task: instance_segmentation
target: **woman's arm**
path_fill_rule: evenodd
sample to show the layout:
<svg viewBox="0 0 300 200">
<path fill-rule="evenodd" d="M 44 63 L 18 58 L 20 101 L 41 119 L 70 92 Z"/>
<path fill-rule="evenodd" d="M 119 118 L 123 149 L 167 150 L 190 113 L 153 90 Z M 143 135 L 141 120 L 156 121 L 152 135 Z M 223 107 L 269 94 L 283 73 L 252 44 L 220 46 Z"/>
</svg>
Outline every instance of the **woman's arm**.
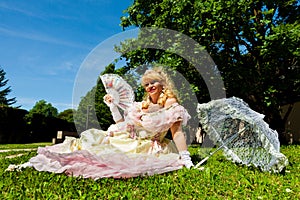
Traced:
<svg viewBox="0 0 300 200">
<path fill-rule="evenodd" d="M 177 147 L 178 151 L 182 151 L 187 150 L 187 148 L 185 136 L 183 132 L 182 133 L 182 128 L 181 121 L 177 121 L 172 125 L 170 129 L 172 134 L 172 137 Z M 177 100 L 174 98 L 170 98 L 166 100 L 165 107 L 167 108 L 171 106 L 172 104 L 177 103 Z"/>
<path fill-rule="evenodd" d="M 191 159 L 190 154 L 187 148 L 186 139 L 185 135 L 182 131 L 181 122 L 179 121 L 177 122 L 175 122 L 171 127 L 171 131 L 173 138 L 173 140 L 179 152 L 180 157 L 183 162 L 183 164 L 186 166 L 184 167 L 190 168 L 194 166 L 194 165 Z"/>
<path fill-rule="evenodd" d="M 103 97 L 104 101 L 105 104 L 109 107 L 113 118 L 116 124 L 117 123 L 124 121 L 124 120 L 117 107 L 113 102 L 113 98 L 108 94 Z"/>
<path fill-rule="evenodd" d="M 186 139 L 185 135 L 182 130 L 182 122 L 180 121 L 178 121 L 174 123 L 170 128 L 172 135 L 173 140 L 179 152 L 181 159 L 186 167 L 190 169 L 193 165 L 194 166 L 191 160 L 190 154 L 187 148 Z M 165 107 L 168 107 L 172 105 L 173 103 L 177 103 L 176 99 L 174 98 L 171 99 L 166 101 Z"/>
<path fill-rule="evenodd" d="M 181 122 L 179 121 L 177 122 L 176 122 L 172 125 L 170 129 L 171 131 L 173 140 L 176 145 L 177 148 L 179 152 L 182 151 L 188 150 L 187 149 L 187 147 L 185 135 L 182 130 Z"/>
</svg>

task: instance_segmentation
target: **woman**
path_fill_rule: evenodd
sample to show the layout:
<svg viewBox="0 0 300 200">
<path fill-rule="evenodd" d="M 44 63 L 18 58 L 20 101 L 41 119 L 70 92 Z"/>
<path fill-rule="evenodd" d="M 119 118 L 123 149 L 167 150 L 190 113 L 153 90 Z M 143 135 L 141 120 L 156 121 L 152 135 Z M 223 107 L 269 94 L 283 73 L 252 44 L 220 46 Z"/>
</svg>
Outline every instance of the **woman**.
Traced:
<svg viewBox="0 0 300 200">
<path fill-rule="evenodd" d="M 79 139 L 68 137 L 63 143 L 43 148 L 38 148 L 38 155 L 30 159 L 28 163 L 23 164 L 23 166 L 31 166 L 40 171 L 48 171 L 58 173 L 64 172 L 71 175 L 76 176 L 89 177 L 95 179 L 106 177 L 129 177 L 158 174 L 179 169 L 184 166 L 188 168 L 193 166 L 187 147 L 184 133 L 182 131 L 182 124 L 186 124 L 190 117 L 186 110 L 177 102 L 177 98 L 173 91 L 172 85 L 163 71 L 158 68 L 147 70 L 142 78 L 142 84 L 146 92 L 145 100 L 141 102 L 136 102 L 124 112 L 124 118 L 120 113 L 111 96 L 106 94 L 104 101 L 110 108 L 113 118 L 116 123 L 110 126 L 107 131 L 92 129 L 86 131 L 82 133 Z M 164 137 L 170 128 L 174 143 Z"/>
</svg>

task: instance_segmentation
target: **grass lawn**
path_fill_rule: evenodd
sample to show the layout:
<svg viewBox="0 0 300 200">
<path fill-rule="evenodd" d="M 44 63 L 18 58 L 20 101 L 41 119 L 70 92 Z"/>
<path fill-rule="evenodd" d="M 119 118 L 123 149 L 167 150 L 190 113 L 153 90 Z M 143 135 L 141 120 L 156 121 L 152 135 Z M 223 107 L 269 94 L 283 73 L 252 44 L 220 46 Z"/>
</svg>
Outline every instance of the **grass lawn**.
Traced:
<svg viewBox="0 0 300 200">
<path fill-rule="evenodd" d="M 290 163 L 282 174 L 273 174 L 266 172 L 262 172 L 255 168 L 238 165 L 226 160 L 220 152 L 211 157 L 203 166 L 205 167 L 203 171 L 195 169 L 189 170 L 185 168 L 174 172 L 148 177 L 142 177 L 123 179 L 104 178 L 96 181 L 89 179 L 70 177 L 63 174 L 54 174 L 46 172 L 39 172 L 32 169 L 28 168 L 20 172 L 4 172 L 9 164 L 17 164 L 25 162 L 31 157 L 37 154 L 35 148 L 49 144 L 51 143 L 40 143 L 36 144 L 12 145 L 0 145 L 0 150 L 15 149 L 9 152 L 5 151 L 0 151 L 0 172 L 1 176 L 0 185 L 0 199 L 265 199 L 269 200 L 274 199 L 300 199 L 300 145 L 281 146 L 281 150 L 288 158 Z M 197 163 L 200 159 L 197 155 L 199 147 L 192 146 L 189 149 L 193 156 L 194 163 Z M 33 149 L 26 151 L 16 149 Z M 18 157 L 8 157 L 15 154 Z"/>
</svg>

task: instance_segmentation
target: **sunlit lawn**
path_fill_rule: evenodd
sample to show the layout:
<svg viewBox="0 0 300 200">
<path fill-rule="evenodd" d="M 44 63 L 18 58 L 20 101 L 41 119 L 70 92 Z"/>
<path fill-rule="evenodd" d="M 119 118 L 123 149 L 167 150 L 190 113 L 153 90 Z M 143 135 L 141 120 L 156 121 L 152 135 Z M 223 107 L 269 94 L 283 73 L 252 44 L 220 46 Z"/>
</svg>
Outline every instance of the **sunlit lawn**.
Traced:
<svg viewBox="0 0 300 200">
<path fill-rule="evenodd" d="M 89 179 L 70 177 L 63 174 L 54 174 L 46 172 L 38 172 L 33 169 L 29 168 L 19 172 L 4 172 L 10 163 L 17 164 L 25 162 L 31 157 L 35 155 L 37 150 L 5 152 L 0 153 L 1 164 L 0 199 L 269 199 L 300 199 L 300 191 L 299 187 L 300 179 L 300 146 L 293 145 L 291 146 L 283 146 L 281 150 L 288 158 L 290 163 L 284 172 L 280 174 L 271 174 L 266 172 L 262 172 L 255 168 L 237 165 L 228 161 L 222 156 L 221 152 L 211 157 L 203 166 L 205 167 L 203 171 L 195 169 L 185 169 L 161 175 L 124 179 L 103 178 L 96 181 Z M 0 145 L 0 149 L 27 149 L 36 148 L 39 146 L 50 145 L 50 143 L 37 143 L 39 144 L 11 145 Z M 195 164 L 201 159 L 197 154 L 199 147 L 194 146 L 190 148 Z M 12 153 L 20 156 L 13 158 L 8 158 Z"/>
</svg>

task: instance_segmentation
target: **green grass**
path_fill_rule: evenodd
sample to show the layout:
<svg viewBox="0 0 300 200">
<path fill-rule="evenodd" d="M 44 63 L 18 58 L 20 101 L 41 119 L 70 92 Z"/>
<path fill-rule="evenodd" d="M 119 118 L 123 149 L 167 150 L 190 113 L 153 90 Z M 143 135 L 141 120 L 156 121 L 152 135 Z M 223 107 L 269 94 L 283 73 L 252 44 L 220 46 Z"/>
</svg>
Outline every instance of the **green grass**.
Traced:
<svg viewBox="0 0 300 200">
<path fill-rule="evenodd" d="M 9 153 L 0 153 L 1 164 L 0 199 L 265 199 L 269 200 L 274 199 L 300 199 L 300 193 L 299 185 L 300 181 L 300 146 L 284 146 L 280 149 L 288 158 L 290 163 L 283 174 L 273 174 L 266 172 L 262 172 L 255 168 L 237 165 L 228 161 L 219 153 L 211 157 L 204 165 L 205 169 L 201 171 L 194 169 L 184 169 L 169 173 L 147 177 L 142 177 L 123 179 L 104 178 L 96 181 L 89 179 L 70 177 L 63 174 L 54 174 L 46 172 L 39 172 L 33 169 L 29 168 L 19 172 L 4 172 L 9 164 L 18 164 L 26 161 L 37 153 L 35 151 L 25 152 L 23 156 L 9 159 L 5 158 Z M 193 161 L 199 161 L 197 154 L 199 147 L 191 147 L 189 149 L 193 156 Z M 29 145 L 19 145 L 20 148 L 33 148 L 49 144 L 31 144 Z M 0 145 L 0 149 L 16 148 L 16 145 Z M 20 152 L 9 152 L 12 154 L 17 154 Z"/>
<path fill-rule="evenodd" d="M 11 149 L 25 149 L 36 148 L 42 146 L 50 145 L 53 143 L 48 143 L 44 142 L 46 143 L 37 143 L 21 144 L 0 144 L 0 150 Z"/>
</svg>

